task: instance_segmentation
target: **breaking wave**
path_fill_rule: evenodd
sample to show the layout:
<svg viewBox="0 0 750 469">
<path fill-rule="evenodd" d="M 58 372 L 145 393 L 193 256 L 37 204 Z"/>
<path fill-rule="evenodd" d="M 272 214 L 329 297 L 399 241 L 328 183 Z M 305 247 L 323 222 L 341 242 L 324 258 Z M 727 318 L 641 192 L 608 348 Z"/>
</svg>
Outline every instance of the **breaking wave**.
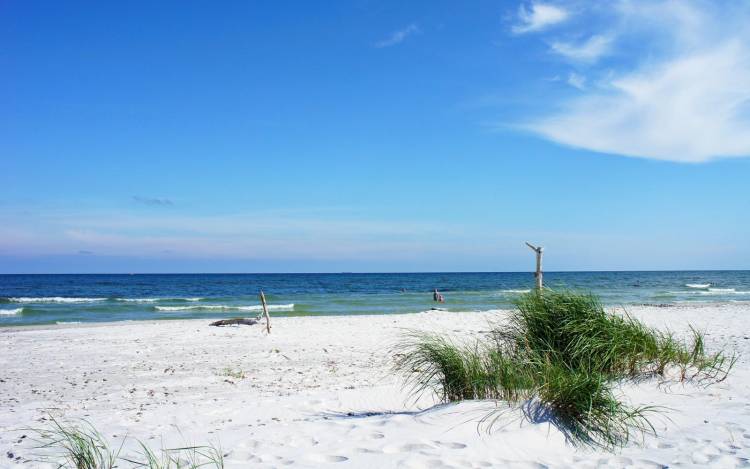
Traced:
<svg viewBox="0 0 750 469">
<path fill-rule="evenodd" d="M 127 302 L 142 303 L 153 303 L 161 301 L 178 301 L 197 302 L 205 299 L 201 297 L 188 297 L 186 298 L 116 298 L 117 301 Z"/>
<path fill-rule="evenodd" d="M 16 308 L 14 309 L 0 309 L 0 316 L 8 316 L 17 315 L 23 313 L 24 308 Z"/>
<path fill-rule="evenodd" d="M 93 303 L 107 300 L 107 298 L 93 298 L 71 297 L 10 297 L 7 301 L 18 303 Z"/>
<path fill-rule="evenodd" d="M 155 311 L 170 312 L 206 310 L 249 311 L 262 311 L 262 305 L 244 306 L 214 305 L 197 305 L 193 306 L 155 306 Z M 292 311 L 294 308 L 294 304 L 283 304 L 281 305 L 268 305 L 268 311 Z"/>
</svg>

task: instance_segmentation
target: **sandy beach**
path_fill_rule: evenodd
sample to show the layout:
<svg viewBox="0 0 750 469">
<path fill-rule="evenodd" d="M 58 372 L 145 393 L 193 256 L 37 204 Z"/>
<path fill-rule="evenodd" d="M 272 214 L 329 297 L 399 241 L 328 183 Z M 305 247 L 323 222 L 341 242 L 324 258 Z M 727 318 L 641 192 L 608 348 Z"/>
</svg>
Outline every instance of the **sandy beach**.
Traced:
<svg viewBox="0 0 750 469">
<path fill-rule="evenodd" d="M 620 389 L 631 405 L 660 405 L 672 409 L 654 420 L 659 437 L 650 436 L 615 453 L 576 448 L 567 443 L 562 433 L 547 422 L 525 422 L 516 411 L 506 413 L 491 433 L 478 426 L 478 420 L 497 405 L 484 400 L 437 407 L 427 395 L 415 403 L 391 369 L 391 346 L 407 330 L 432 330 L 468 338 L 488 330 L 488 322 L 502 320 L 505 312 L 462 313 L 430 312 L 400 315 L 275 318 L 270 337 L 257 326 L 210 328 L 207 320 L 132 322 L 29 328 L 7 328 L 0 330 L 3 353 L 0 357 L 0 429 L 1 467 L 40 467 L 40 463 L 28 461 L 35 453 L 24 428 L 43 426 L 45 416 L 90 421 L 115 447 L 128 435 L 122 454 L 136 454 L 136 438 L 157 449 L 195 444 L 220 444 L 228 467 L 571 467 L 750 467 L 750 328 L 747 305 L 710 306 L 632 307 L 630 313 L 651 325 L 687 333 L 689 323 L 707 332 L 708 349 L 727 347 L 742 355 L 728 380 L 706 388 L 691 384 L 661 384 L 655 379 Z"/>
</svg>

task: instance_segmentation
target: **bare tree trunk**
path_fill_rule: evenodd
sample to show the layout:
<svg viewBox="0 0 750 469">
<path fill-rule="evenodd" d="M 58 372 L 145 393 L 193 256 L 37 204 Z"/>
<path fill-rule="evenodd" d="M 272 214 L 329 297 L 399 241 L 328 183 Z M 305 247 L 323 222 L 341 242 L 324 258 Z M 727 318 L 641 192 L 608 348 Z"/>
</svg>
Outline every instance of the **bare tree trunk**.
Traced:
<svg viewBox="0 0 750 469">
<path fill-rule="evenodd" d="M 260 292 L 260 298 L 262 306 L 264 317 L 265 315 L 267 332 L 268 333 L 270 334 L 271 330 L 270 321 L 270 315 L 269 315 L 266 301 L 265 296 L 262 290 Z"/>
<path fill-rule="evenodd" d="M 543 287 L 543 281 L 542 260 L 543 252 L 544 248 L 540 246 L 539 247 L 531 245 L 530 243 L 526 242 L 526 245 L 533 250 L 536 254 L 536 270 L 535 274 L 536 282 L 536 290 L 541 291 Z"/>
</svg>

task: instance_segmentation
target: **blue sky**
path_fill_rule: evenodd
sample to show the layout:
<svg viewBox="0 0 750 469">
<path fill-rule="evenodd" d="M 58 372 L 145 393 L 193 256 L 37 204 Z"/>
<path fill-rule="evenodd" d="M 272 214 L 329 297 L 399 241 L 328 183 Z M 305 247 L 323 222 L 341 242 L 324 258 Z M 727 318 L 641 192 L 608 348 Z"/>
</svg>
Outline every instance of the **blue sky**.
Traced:
<svg viewBox="0 0 750 469">
<path fill-rule="evenodd" d="M 3 2 L 0 11 L 0 272 L 277 272 L 360 271 L 519 271 L 533 268 L 533 255 L 522 243 L 527 240 L 546 246 L 546 270 L 736 269 L 749 268 L 750 143 L 750 7 L 746 2 L 617 0 L 612 2 L 385 2 L 364 0 L 340 2 Z"/>
</svg>

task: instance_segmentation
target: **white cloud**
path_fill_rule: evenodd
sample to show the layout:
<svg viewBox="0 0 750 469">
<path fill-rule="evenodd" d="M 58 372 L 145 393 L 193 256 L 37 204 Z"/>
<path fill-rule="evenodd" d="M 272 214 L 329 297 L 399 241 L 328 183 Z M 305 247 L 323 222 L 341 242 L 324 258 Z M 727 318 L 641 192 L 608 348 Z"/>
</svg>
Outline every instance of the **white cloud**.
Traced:
<svg viewBox="0 0 750 469">
<path fill-rule="evenodd" d="M 644 2 L 644 9 L 638 8 L 642 1 L 622 1 L 615 11 L 619 16 L 613 24 L 620 28 L 614 32 L 638 47 L 618 51 L 618 55 L 630 53 L 615 69 L 590 70 L 589 76 L 598 77 L 580 95 L 568 101 L 550 102 L 556 111 L 532 120 L 523 127 L 547 139 L 566 145 L 605 153 L 688 163 L 706 162 L 717 158 L 750 157 L 750 35 L 743 26 L 750 21 L 750 8 L 721 8 L 713 3 L 682 1 Z M 578 50 L 578 58 L 595 57 L 596 46 L 589 55 Z M 568 84 L 584 84 L 571 73 Z M 612 24 L 597 24 L 597 28 L 612 30 Z M 645 12 L 659 12 L 656 17 Z M 576 49 L 562 49 L 569 54 Z"/>
<path fill-rule="evenodd" d="M 573 72 L 571 72 L 567 79 L 567 83 L 572 86 L 580 90 L 584 90 L 586 86 L 586 78 L 583 76 Z"/>
<path fill-rule="evenodd" d="M 561 23 L 568 19 L 569 15 L 568 11 L 561 7 L 546 3 L 533 2 L 529 5 L 520 5 L 518 12 L 518 17 L 519 23 L 512 27 L 512 31 L 517 34 L 529 33 L 543 30 L 555 24 Z"/>
<path fill-rule="evenodd" d="M 410 36 L 422 32 L 416 24 L 412 23 L 402 29 L 392 32 L 386 39 L 379 41 L 374 44 L 374 47 L 379 48 L 390 47 L 398 44 L 402 42 Z"/>
<path fill-rule="evenodd" d="M 608 89 L 595 91 L 571 102 L 563 112 L 542 119 L 528 126 L 533 131 L 551 140 L 568 145 L 601 152 L 681 162 L 702 162 L 719 157 L 750 156 L 750 54 L 746 45 L 739 41 L 731 41 L 709 51 L 669 61 L 655 68 L 647 67 L 609 82 Z"/>
<path fill-rule="evenodd" d="M 552 51 L 564 57 L 569 60 L 577 62 L 591 63 L 595 62 L 600 58 L 610 52 L 613 37 L 606 35 L 594 35 L 586 40 L 578 43 L 556 41 L 552 43 L 550 47 Z"/>
</svg>

